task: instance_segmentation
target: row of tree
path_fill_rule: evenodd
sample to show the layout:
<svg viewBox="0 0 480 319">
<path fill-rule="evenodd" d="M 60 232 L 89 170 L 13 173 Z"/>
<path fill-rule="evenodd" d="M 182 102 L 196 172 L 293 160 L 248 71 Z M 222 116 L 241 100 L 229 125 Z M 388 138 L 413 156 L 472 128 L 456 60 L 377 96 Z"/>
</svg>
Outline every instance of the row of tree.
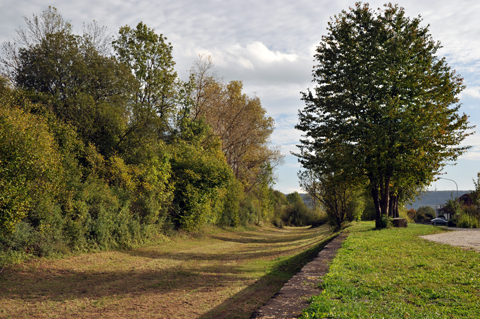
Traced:
<svg viewBox="0 0 480 319">
<path fill-rule="evenodd" d="M 374 204 L 376 227 L 385 227 L 388 217 L 398 217 L 398 207 L 415 196 L 432 182 L 448 161 L 453 161 L 469 148 L 459 145 L 469 134 L 468 116 L 457 113 L 460 107 L 458 95 L 464 89 L 463 80 L 437 53 L 441 46 L 433 40 L 426 27 L 421 26 L 422 19 L 407 17 L 403 8 L 389 3 L 378 11 L 372 10 L 369 5 L 358 2 L 354 7 L 343 11 L 329 22 L 327 35 L 323 37 L 316 50 L 315 59 L 317 63 L 313 70 L 314 89 L 302 94 L 306 107 L 299 112 L 299 124 L 295 127 L 304 133 L 297 155 L 306 172 L 299 174 L 304 188 L 313 196 L 323 202 L 330 216 L 341 223 L 353 203 L 360 188 L 367 188 Z"/>
<path fill-rule="evenodd" d="M 125 247 L 150 239 L 166 228 L 196 230 L 207 222 L 232 226 L 269 220 L 274 213 L 273 168 L 283 159 L 278 151 L 267 144 L 275 124 L 256 97 L 250 97 L 243 93 L 242 81 L 225 82 L 214 75 L 209 58 L 202 58 L 195 63 L 188 81 L 182 81 L 175 71 L 171 45 L 164 36 L 140 22 L 135 28 L 124 26 L 112 42 L 106 35 L 106 30 L 95 23 L 85 26 L 82 35 L 74 34 L 71 27 L 53 7 L 25 20 L 27 27 L 19 30 L 15 43 L 4 43 L 1 57 L 0 102 L 0 243 L 4 250 L 28 250 L 43 254 L 64 249 L 104 248 Z"/>
</svg>

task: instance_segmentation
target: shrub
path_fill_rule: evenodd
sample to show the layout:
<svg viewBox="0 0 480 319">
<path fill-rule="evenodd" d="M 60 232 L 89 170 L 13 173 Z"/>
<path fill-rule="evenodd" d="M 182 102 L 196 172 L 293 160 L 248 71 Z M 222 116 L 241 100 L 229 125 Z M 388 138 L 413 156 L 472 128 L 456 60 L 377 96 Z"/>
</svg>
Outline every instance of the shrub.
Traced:
<svg viewBox="0 0 480 319">
<path fill-rule="evenodd" d="M 217 189 L 227 186 L 227 183 L 234 177 L 230 167 L 226 163 L 222 153 L 218 153 L 216 149 L 210 150 L 179 141 L 172 149 L 173 156 L 171 160 L 172 174 L 172 181 L 175 185 L 173 201 L 173 207 L 170 212 L 176 227 L 187 231 L 199 229 L 207 220 L 208 213 L 211 208 L 211 201 L 217 194 Z"/>
<path fill-rule="evenodd" d="M 457 227 L 464 228 L 478 228 L 479 226 L 479 222 L 477 218 L 473 216 L 471 216 L 467 214 L 461 214 L 457 224 Z"/>
<path fill-rule="evenodd" d="M 377 228 L 391 228 L 393 227 L 393 223 L 392 218 L 385 214 L 382 214 L 380 220 L 379 227 Z"/>
<path fill-rule="evenodd" d="M 152 224 L 156 223 L 161 214 L 166 212 L 169 205 L 172 199 L 172 187 L 168 185 L 171 174 L 171 167 L 167 156 L 162 154 L 162 150 L 158 150 L 154 151 L 150 150 L 150 155 L 144 159 L 143 163 L 135 165 L 131 164 L 126 164 L 123 159 L 118 156 L 111 157 L 108 162 L 108 178 L 113 186 L 115 186 L 118 193 L 125 200 L 130 201 L 130 208 L 132 213 L 144 224 Z"/>
<path fill-rule="evenodd" d="M 322 223 L 319 212 L 309 208 L 305 205 L 301 196 L 296 192 L 287 195 L 287 199 L 290 204 L 285 206 L 282 213 L 281 218 L 284 224 L 294 226 L 304 226 Z"/>
<path fill-rule="evenodd" d="M 246 226 L 246 225 L 254 223 L 257 221 L 257 217 L 258 215 L 259 217 L 261 208 L 257 200 L 252 196 L 247 196 L 240 202 L 239 213 L 239 219 L 240 225 Z"/>
<path fill-rule="evenodd" d="M 282 229 L 284 226 L 284 224 L 282 220 L 281 219 L 275 218 L 272 223 L 275 227 Z"/>
<path fill-rule="evenodd" d="M 431 218 L 435 218 L 435 210 L 430 206 L 420 206 L 417 211 L 417 215 L 421 215 L 423 217 L 420 219 Z"/>
<path fill-rule="evenodd" d="M 239 226 L 240 222 L 240 203 L 244 195 L 243 191 L 243 187 L 241 183 L 232 176 L 227 186 L 221 199 L 222 205 L 218 222 L 221 225 L 235 227 Z"/>
<path fill-rule="evenodd" d="M 25 113 L 20 109 L 3 104 L 0 102 L 0 223 L 0 232 L 5 234 L 14 231 L 16 225 L 44 198 L 52 199 L 58 195 L 61 187 L 62 172 L 61 157 L 59 153 L 53 136 L 44 120 L 37 116 Z"/>
<path fill-rule="evenodd" d="M 416 220 L 417 218 L 417 213 L 415 209 L 411 208 L 412 209 L 407 210 L 407 215 L 410 220 Z"/>
</svg>

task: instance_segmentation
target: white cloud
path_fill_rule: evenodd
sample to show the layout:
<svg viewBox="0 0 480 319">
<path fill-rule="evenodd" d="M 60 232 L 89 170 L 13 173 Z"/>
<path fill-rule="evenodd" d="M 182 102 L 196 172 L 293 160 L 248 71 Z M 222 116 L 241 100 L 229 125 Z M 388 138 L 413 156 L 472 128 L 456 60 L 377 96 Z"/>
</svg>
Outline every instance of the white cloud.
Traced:
<svg viewBox="0 0 480 319">
<path fill-rule="evenodd" d="M 195 56 L 202 52 L 208 52 L 217 68 L 219 73 L 227 80 L 239 79 L 252 85 L 262 87 L 276 85 L 307 83 L 310 79 L 311 58 L 295 53 L 287 53 L 271 49 L 261 42 L 256 41 L 243 45 L 236 43 L 231 45 L 218 47 L 208 50 L 198 47 L 195 49 L 189 49 L 188 52 L 195 52 Z M 291 94 L 298 94 L 298 92 L 291 92 Z"/>
<path fill-rule="evenodd" d="M 478 147 L 468 151 L 467 153 L 461 156 L 461 159 L 472 161 L 480 161 L 480 148 Z"/>
<path fill-rule="evenodd" d="M 296 147 L 296 144 L 284 144 L 283 146 L 282 144 L 280 150 L 283 155 L 291 155 L 293 151 L 293 153 L 298 153 L 299 151 L 298 147 Z M 297 143 L 298 145 L 298 142 Z"/>
<path fill-rule="evenodd" d="M 463 141 L 462 145 L 467 146 L 467 145 L 472 147 L 464 154 L 459 158 L 463 160 L 476 161 L 480 161 L 480 135 L 470 135 Z M 480 170 L 480 166 L 478 169 Z"/>
<path fill-rule="evenodd" d="M 299 142 L 302 132 L 294 128 L 298 120 L 296 116 L 285 116 L 279 118 L 276 122 L 275 132 L 272 137 L 272 145 L 280 145 L 282 154 L 287 155 L 291 154 L 291 152 L 298 152 L 299 149 L 295 146 L 300 143 Z"/>
<path fill-rule="evenodd" d="M 283 167 L 292 168 L 300 168 L 302 167 L 300 163 L 287 163 L 282 165 Z"/>
<path fill-rule="evenodd" d="M 460 98 L 462 98 L 464 95 L 467 96 L 475 98 L 480 98 L 480 87 L 468 87 L 460 94 Z"/>
</svg>

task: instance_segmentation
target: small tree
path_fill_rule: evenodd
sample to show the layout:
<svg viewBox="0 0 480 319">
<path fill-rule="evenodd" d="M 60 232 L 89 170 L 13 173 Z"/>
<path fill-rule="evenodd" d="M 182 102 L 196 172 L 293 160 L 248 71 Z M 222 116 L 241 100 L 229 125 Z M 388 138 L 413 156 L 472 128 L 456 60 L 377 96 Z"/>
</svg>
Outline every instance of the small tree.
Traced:
<svg viewBox="0 0 480 319">
<path fill-rule="evenodd" d="M 326 213 L 330 225 L 335 228 L 339 228 L 347 221 L 359 220 L 364 208 L 364 204 L 360 198 L 360 193 L 358 187 L 354 186 L 356 184 L 348 180 L 343 176 L 339 174 L 321 175 L 311 171 L 305 171 L 298 174 L 300 181 L 300 186 L 307 191 L 309 195 L 319 201 L 322 205 Z"/>
<path fill-rule="evenodd" d="M 413 220 L 417 219 L 417 211 L 413 208 L 412 208 L 407 211 L 407 216 L 410 220 L 414 221 Z"/>
</svg>

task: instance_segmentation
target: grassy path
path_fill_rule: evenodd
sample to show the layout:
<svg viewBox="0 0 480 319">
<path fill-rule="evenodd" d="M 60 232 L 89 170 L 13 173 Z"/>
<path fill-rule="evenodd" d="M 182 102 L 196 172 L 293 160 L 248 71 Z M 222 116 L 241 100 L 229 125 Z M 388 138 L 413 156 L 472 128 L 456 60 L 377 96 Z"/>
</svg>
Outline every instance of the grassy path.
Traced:
<svg viewBox="0 0 480 319">
<path fill-rule="evenodd" d="M 214 230 L 200 238 L 186 238 L 159 245 L 124 251 L 93 253 L 57 260 L 40 259 L 5 269 L 0 276 L 0 318 L 196 318 L 248 318 L 253 311 L 267 300 L 294 274 L 319 251 L 324 242 L 331 234 L 326 226 L 314 229 L 302 228 L 289 228 L 281 229 L 267 228 L 255 231 L 233 232 Z"/>
</svg>

